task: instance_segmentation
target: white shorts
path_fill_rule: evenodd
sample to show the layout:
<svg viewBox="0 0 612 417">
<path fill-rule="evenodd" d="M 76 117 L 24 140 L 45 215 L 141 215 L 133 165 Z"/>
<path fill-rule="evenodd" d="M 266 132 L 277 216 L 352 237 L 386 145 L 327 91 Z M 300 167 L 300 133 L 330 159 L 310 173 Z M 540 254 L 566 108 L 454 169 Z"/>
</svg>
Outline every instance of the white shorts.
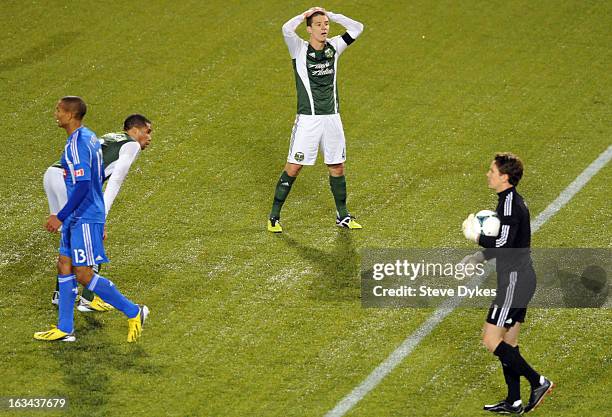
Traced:
<svg viewBox="0 0 612 417">
<path fill-rule="evenodd" d="M 345 138 L 341 119 L 339 114 L 325 115 L 308 115 L 298 114 L 295 121 L 292 132 L 290 146 L 287 161 L 290 163 L 304 165 L 314 165 L 316 161 L 319 145 L 321 146 L 325 164 L 338 164 L 346 161 Z"/>
<path fill-rule="evenodd" d="M 57 214 L 67 202 L 67 192 L 64 180 L 64 169 L 52 166 L 45 171 L 43 182 L 48 201 L 50 214 Z"/>
</svg>

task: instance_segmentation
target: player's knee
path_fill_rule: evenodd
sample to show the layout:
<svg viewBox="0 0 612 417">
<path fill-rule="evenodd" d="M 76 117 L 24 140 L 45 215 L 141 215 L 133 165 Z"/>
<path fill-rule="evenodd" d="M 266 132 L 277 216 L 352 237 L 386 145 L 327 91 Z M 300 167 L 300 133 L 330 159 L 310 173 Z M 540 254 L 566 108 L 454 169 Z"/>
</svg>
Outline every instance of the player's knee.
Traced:
<svg viewBox="0 0 612 417">
<path fill-rule="evenodd" d="M 344 163 L 342 163 L 338 164 L 328 165 L 329 170 L 331 175 L 336 176 L 340 176 L 344 175 Z"/>
<path fill-rule="evenodd" d="M 296 164 L 287 163 L 285 167 L 285 170 L 289 176 L 294 177 L 296 177 L 299 173 L 302 167 L 302 165 Z"/>
<path fill-rule="evenodd" d="M 72 267 L 71 263 L 70 258 L 60 256 L 58 259 L 57 264 L 57 269 L 59 274 L 62 275 L 70 274 L 72 271 Z"/>
<path fill-rule="evenodd" d="M 88 267 L 76 267 L 75 269 L 75 273 L 76 279 L 81 285 L 85 286 L 89 284 L 93 276 L 93 272 L 92 268 Z"/>
<path fill-rule="evenodd" d="M 503 339 L 496 335 L 493 335 L 485 333 L 483 336 L 482 341 L 484 345 L 489 351 L 489 352 L 493 353 L 499 344 Z"/>
<path fill-rule="evenodd" d="M 518 345 L 518 341 L 516 337 L 504 337 L 503 340 L 506 343 L 512 346 L 512 347 L 516 347 Z"/>
<path fill-rule="evenodd" d="M 77 274 L 76 276 L 77 282 L 84 286 L 90 285 L 89 284 L 91 280 L 91 277 L 88 277 L 84 275 L 81 275 Z"/>
</svg>

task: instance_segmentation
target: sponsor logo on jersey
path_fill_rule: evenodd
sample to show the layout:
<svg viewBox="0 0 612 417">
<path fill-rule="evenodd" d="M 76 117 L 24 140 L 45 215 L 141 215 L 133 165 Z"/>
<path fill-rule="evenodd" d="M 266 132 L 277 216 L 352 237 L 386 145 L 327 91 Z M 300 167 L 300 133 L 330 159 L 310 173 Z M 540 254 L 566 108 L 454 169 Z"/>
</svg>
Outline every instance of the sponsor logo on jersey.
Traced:
<svg viewBox="0 0 612 417">
<path fill-rule="evenodd" d="M 314 58 L 316 57 L 316 53 L 315 52 L 311 52 L 310 54 L 309 52 L 309 57 L 310 55 L 313 59 Z"/>
<path fill-rule="evenodd" d="M 319 76 L 330 75 L 334 73 L 334 72 L 333 68 L 327 68 L 329 69 L 313 71 L 312 74 L 314 76 Z"/>
<path fill-rule="evenodd" d="M 330 68 L 333 64 L 329 61 L 327 61 L 323 63 L 313 64 L 309 64 L 308 67 L 312 70 L 312 75 L 314 76 L 318 76 L 329 75 L 334 73 L 334 69 Z"/>
<path fill-rule="evenodd" d="M 316 64 L 309 64 L 309 68 L 314 69 L 320 70 L 328 68 L 328 67 L 332 64 L 328 61 L 325 62 Z"/>
</svg>

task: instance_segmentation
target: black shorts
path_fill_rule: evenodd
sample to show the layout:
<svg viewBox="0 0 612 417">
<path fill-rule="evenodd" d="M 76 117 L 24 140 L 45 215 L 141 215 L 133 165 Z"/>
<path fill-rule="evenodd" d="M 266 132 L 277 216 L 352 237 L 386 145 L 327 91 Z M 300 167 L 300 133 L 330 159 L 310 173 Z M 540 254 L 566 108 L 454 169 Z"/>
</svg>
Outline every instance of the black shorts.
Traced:
<svg viewBox="0 0 612 417">
<path fill-rule="evenodd" d="M 527 308 L 510 308 L 503 312 L 503 317 L 502 314 L 502 308 L 495 304 L 490 307 L 487 317 L 486 322 L 500 327 L 510 328 L 518 322 L 523 323 L 525 320 Z"/>
<path fill-rule="evenodd" d="M 497 295 L 491 306 L 487 315 L 486 322 L 501 327 L 510 328 L 518 322 L 524 322 L 527 310 L 527 306 L 535 292 L 536 282 L 535 273 L 531 267 L 522 270 L 503 273 L 498 273 L 498 284 Z"/>
</svg>

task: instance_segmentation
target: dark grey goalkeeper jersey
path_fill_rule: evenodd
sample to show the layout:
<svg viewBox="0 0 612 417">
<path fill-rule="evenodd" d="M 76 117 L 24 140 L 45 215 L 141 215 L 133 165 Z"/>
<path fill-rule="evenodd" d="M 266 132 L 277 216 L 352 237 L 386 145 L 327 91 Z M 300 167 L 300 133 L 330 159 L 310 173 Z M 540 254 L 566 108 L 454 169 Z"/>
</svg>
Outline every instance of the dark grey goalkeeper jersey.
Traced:
<svg viewBox="0 0 612 417">
<path fill-rule="evenodd" d="M 480 246 L 486 248 L 483 252 L 485 259 L 496 258 L 498 272 L 514 271 L 526 267 L 531 266 L 530 248 L 531 238 L 530 215 L 529 210 L 522 197 L 516 190 L 514 186 L 498 194 L 498 202 L 496 211 L 501 223 L 500 231 L 498 237 L 493 237 L 481 235 L 478 242 Z"/>
</svg>

